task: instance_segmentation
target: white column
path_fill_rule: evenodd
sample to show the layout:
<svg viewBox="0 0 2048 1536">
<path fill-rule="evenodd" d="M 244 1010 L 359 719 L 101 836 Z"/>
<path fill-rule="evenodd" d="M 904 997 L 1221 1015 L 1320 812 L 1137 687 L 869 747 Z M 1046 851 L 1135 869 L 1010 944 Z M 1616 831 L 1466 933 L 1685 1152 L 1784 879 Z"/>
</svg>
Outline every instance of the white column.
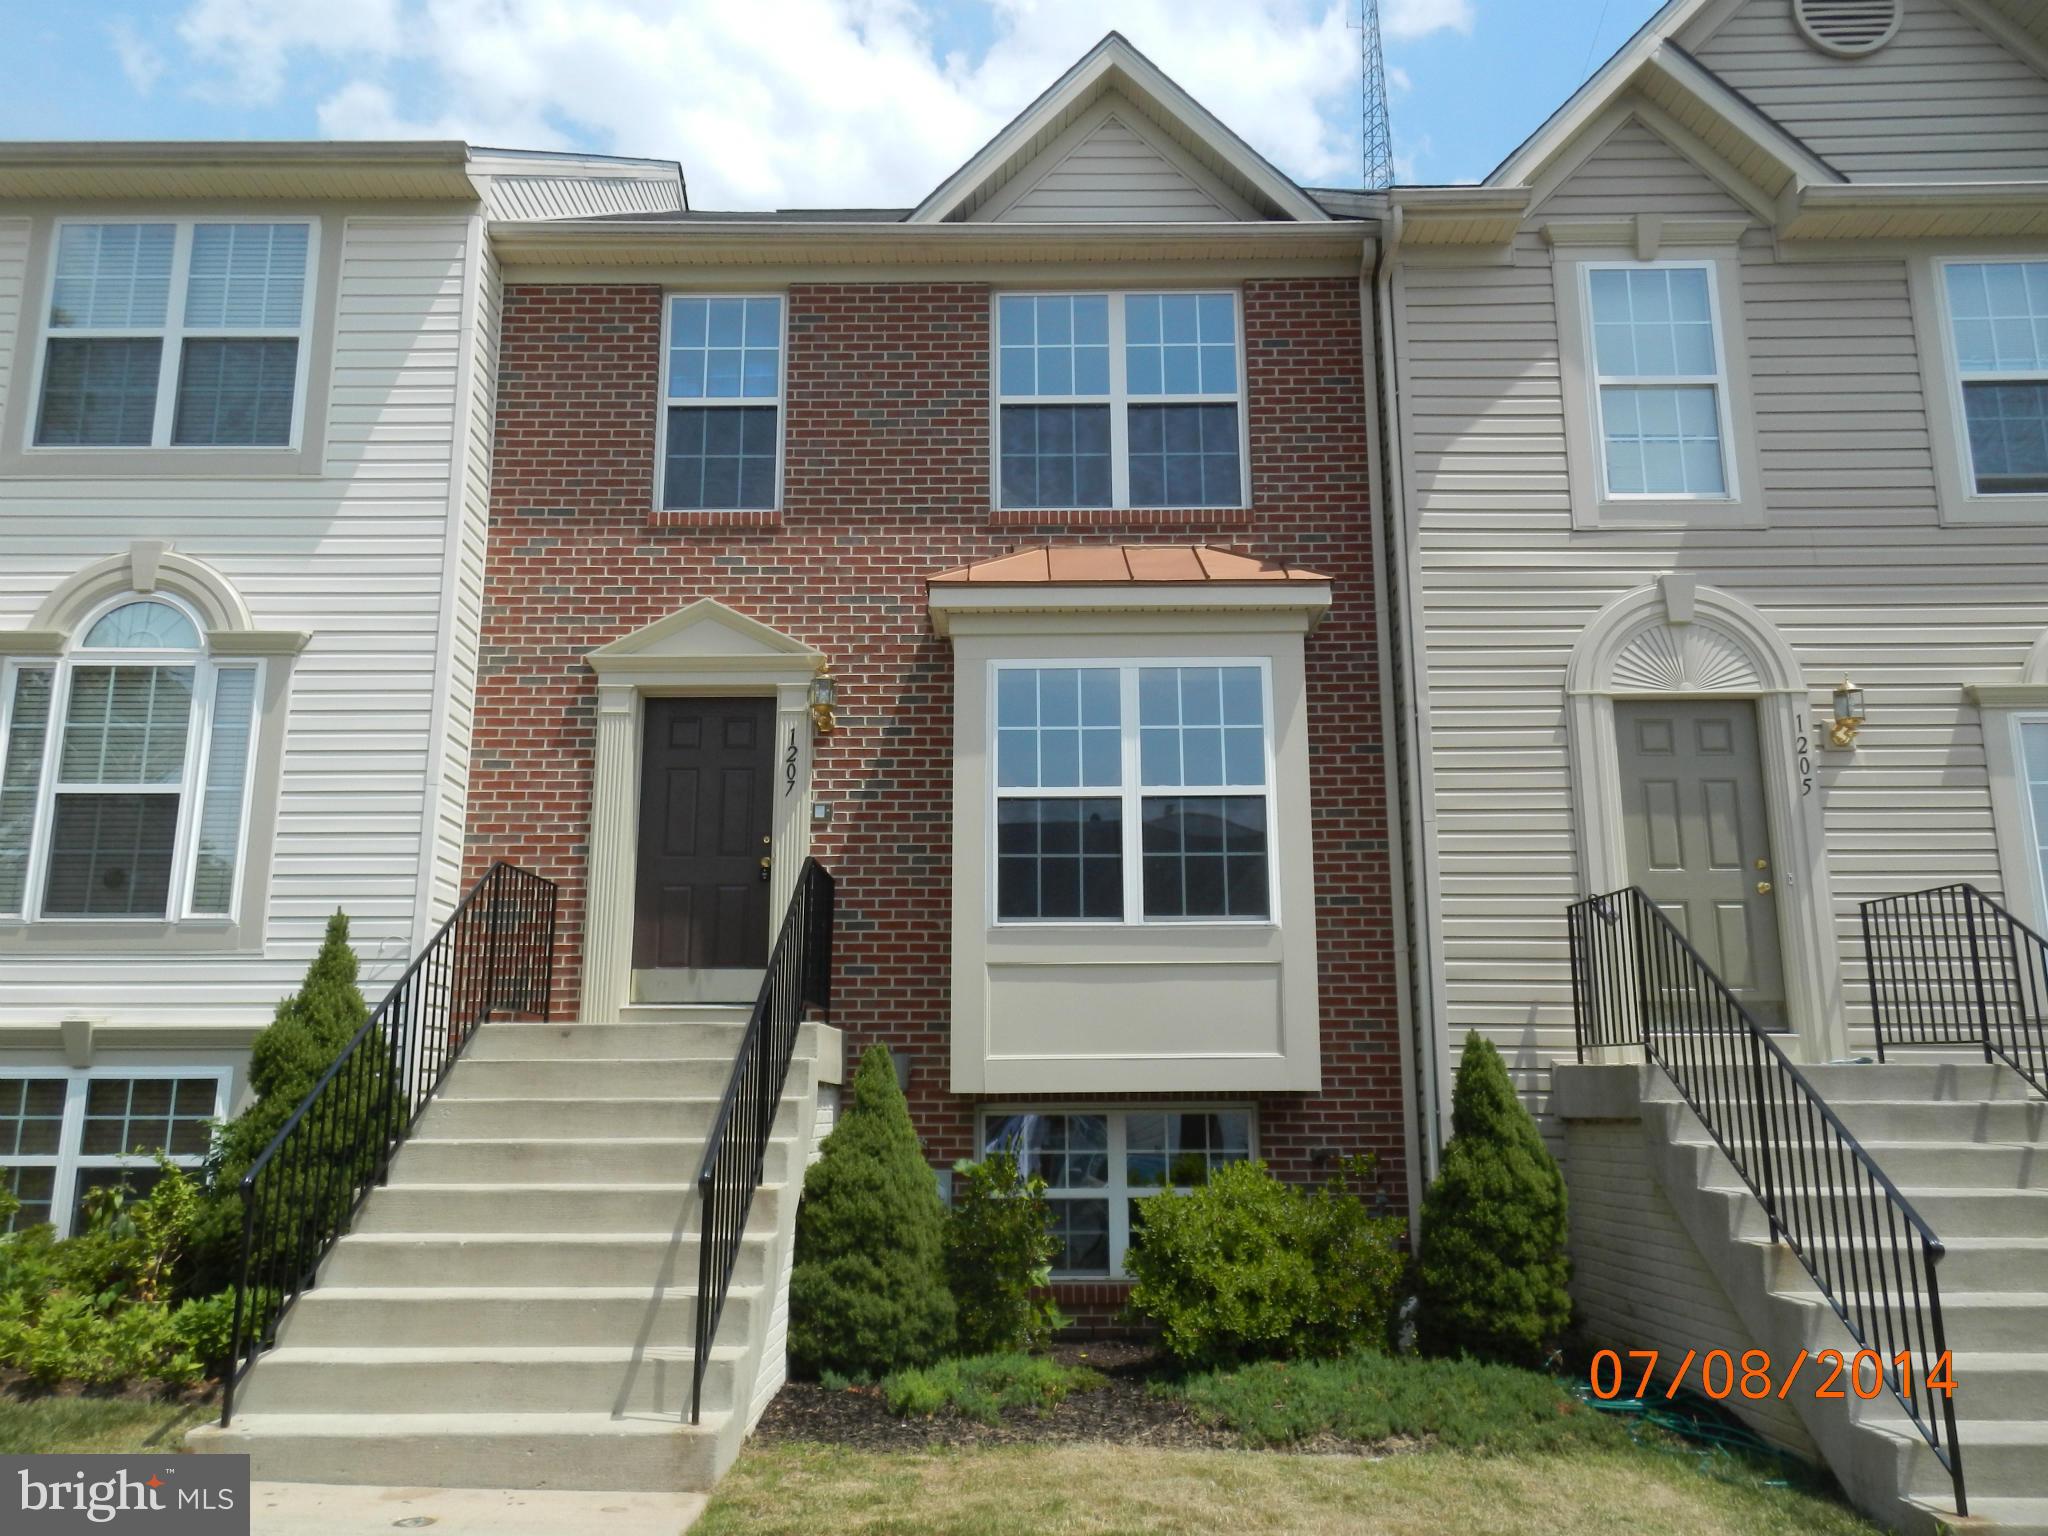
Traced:
<svg viewBox="0 0 2048 1536">
<path fill-rule="evenodd" d="M 639 800 L 640 696 L 633 684 L 601 682 L 598 689 L 589 848 L 586 869 L 585 920 L 579 1018 L 587 1022 L 615 1022 L 629 998 Z"/>
<path fill-rule="evenodd" d="M 777 933 L 795 890 L 796 879 L 810 846 L 812 732 L 807 682 L 798 685 L 782 684 L 777 687 L 773 777 L 774 811 L 771 819 L 773 834 L 770 904 L 770 943 Z"/>
</svg>

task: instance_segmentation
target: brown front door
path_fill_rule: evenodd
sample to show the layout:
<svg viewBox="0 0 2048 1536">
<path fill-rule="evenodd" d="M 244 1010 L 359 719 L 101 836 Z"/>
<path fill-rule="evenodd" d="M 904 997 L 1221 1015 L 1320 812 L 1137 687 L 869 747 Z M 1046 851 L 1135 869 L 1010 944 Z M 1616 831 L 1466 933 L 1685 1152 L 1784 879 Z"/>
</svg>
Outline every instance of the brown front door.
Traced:
<svg viewBox="0 0 2048 1536">
<path fill-rule="evenodd" d="M 774 701 L 766 699 L 677 698 L 647 700 L 644 730 L 633 961 L 637 993 L 645 1000 L 737 1001 L 749 996 L 767 959 L 768 943 Z"/>
</svg>

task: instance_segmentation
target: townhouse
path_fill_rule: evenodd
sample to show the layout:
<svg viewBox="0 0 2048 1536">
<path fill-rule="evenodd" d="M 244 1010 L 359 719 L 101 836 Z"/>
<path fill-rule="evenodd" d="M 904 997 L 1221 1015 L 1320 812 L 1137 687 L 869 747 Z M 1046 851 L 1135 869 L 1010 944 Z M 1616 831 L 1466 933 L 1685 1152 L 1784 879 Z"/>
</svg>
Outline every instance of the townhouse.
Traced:
<svg viewBox="0 0 2048 1536">
<path fill-rule="evenodd" d="M 1665 1353 L 1665 1378 L 1690 1350 L 1766 1348 L 1783 1370 L 1801 1346 L 1926 1351 L 1941 1331 L 1969 1370 L 1947 1402 L 1908 1391 L 1867 1408 L 1792 1395 L 1732 1403 L 1768 1435 L 1827 1460 L 1861 1504 L 1909 1530 L 1969 1509 L 2019 1530 L 2048 1518 L 2048 1360 L 2040 1356 L 2043 1090 L 2043 815 L 2048 788 L 2048 479 L 2048 10 L 2003 0 L 1673 0 L 1478 186 L 1394 188 L 1379 274 L 1397 756 L 1413 930 L 1423 1125 L 1439 1126 L 1460 1043 L 1473 1030 L 1495 1042 L 1565 1165 L 1573 1199 L 1575 1294 L 1592 1332 Z"/>
<path fill-rule="evenodd" d="M 69 1231 L 84 1191 L 110 1180 L 148 1181 L 146 1145 L 196 1166 L 214 1120 L 236 1107 L 250 1040 L 301 978 L 330 912 L 346 910 L 371 996 L 393 980 L 454 904 L 461 869 L 489 481 L 498 282 L 485 231 L 493 217 L 681 206 L 681 172 L 671 163 L 474 151 L 458 143 L 373 144 L 11 144 L 0 147 L 0 949 L 0 1181 L 24 1203 L 16 1222 L 50 1220 Z"/>
</svg>

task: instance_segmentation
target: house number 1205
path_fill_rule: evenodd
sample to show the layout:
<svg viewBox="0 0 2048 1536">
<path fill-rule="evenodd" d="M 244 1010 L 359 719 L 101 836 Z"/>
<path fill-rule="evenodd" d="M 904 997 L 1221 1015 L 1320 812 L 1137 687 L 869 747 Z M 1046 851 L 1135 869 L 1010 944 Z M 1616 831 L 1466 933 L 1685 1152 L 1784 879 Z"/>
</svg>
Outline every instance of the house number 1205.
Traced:
<svg viewBox="0 0 2048 1536">
<path fill-rule="evenodd" d="M 1799 780 L 1801 797 L 1810 795 L 1812 788 L 1812 761 L 1810 753 L 1810 737 L 1808 733 L 1808 718 L 1803 714 L 1795 718 L 1795 765 Z"/>
</svg>

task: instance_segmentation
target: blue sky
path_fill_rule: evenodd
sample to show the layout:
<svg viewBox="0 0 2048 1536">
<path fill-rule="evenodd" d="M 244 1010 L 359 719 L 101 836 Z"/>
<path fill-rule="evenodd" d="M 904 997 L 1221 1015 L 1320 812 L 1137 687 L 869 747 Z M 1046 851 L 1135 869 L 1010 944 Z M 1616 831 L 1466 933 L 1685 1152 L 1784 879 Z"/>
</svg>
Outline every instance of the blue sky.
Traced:
<svg viewBox="0 0 2048 1536">
<path fill-rule="evenodd" d="M 0 107 L 0 138 L 464 137 L 478 143 L 581 149 L 682 159 L 696 206 L 750 207 L 913 203 L 1112 25 L 1283 168 L 1306 183 L 1357 184 L 1360 142 L 1356 0 L 710 0 L 71 0 L 0 0 L 0 32 L 33 66 L 15 71 Z M 1658 0 L 1382 0 L 1402 180 L 1446 182 L 1481 178 L 1651 13 Z"/>
</svg>

